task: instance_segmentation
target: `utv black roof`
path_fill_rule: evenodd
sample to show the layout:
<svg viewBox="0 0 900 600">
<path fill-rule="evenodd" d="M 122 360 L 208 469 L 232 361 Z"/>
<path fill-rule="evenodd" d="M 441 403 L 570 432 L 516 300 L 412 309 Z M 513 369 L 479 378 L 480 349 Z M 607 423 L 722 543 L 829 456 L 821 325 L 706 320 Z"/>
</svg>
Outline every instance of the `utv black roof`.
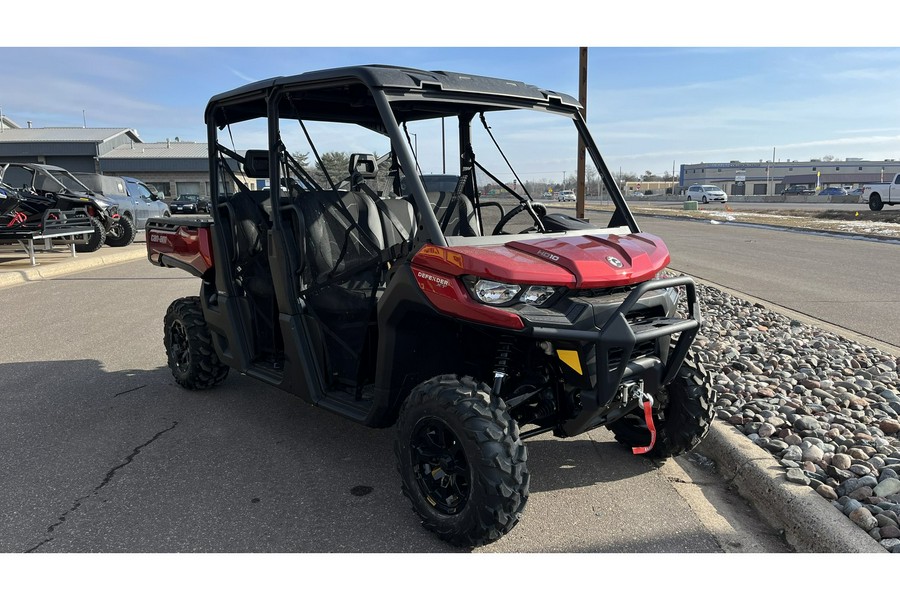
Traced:
<svg viewBox="0 0 900 600">
<path fill-rule="evenodd" d="M 11 162 L 8 163 L 0 163 L 4 166 L 10 166 L 14 165 L 27 167 L 36 170 L 41 170 L 57 172 L 69 172 L 63 168 L 58 166 L 45 164 L 41 163 L 31 163 Z"/>
<path fill-rule="evenodd" d="M 220 126 L 266 115 L 265 96 L 275 88 L 305 90 L 304 106 L 300 117 L 330 116 L 330 120 L 340 120 L 341 106 L 345 106 L 348 112 L 347 120 L 359 121 L 367 106 L 374 110 L 374 105 L 366 102 L 367 95 L 360 87 L 383 91 L 390 97 L 400 97 L 407 94 L 428 98 L 428 92 L 441 92 L 442 98 L 454 104 L 454 110 L 448 104 L 445 111 L 436 106 L 415 108 L 411 107 L 403 115 L 404 120 L 411 121 L 455 113 L 459 103 L 474 102 L 494 106 L 498 109 L 512 105 L 555 106 L 577 109 L 581 107 L 576 99 L 569 95 L 543 89 L 523 82 L 482 76 L 441 71 L 427 71 L 404 67 L 381 65 L 365 65 L 314 71 L 292 76 L 271 78 L 243 86 L 211 97 L 206 112 L 206 121 L 210 124 L 211 114 L 215 114 L 215 124 Z M 290 106 L 279 110 L 283 116 L 291 116 Z"/>
</svg>

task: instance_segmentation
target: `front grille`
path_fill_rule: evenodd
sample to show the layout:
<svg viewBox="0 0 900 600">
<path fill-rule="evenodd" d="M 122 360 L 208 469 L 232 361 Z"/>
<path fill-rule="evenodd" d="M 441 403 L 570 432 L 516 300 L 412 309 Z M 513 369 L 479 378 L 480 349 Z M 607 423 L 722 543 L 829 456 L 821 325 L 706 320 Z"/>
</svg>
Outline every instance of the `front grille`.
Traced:
<svg viewBox="0 0 900 600">
<path fill-rule="evenodd" d="M 657 353 L 657 340 L 650 340 L 637 344 L 628 359 L 630 361 L 643 356 L 655 356 Z M 608 354 L 609 360 L 609 367 L 610 371 L 614 371 L 618 369 L 622 361 L 622 356 L 623 350 L 620 348 L 611 348 Z"/>
<path fill-rule="evenodd" d="M 572 294 L 573 297 L 584 298 L 597 298 L 618 295 L 626 295 L 632 291 L 636 286 L 624 286 L 597 288 L 587 288 L 574 290 Z"/>
<path fill-rule="evenodd" d="M 626 314 L 626 319 L 630 325 L 637 325 L 645 322 L 651 319 L 665 316 L 664 306 L 659 305 L 650 307 L 633 309 Z"/>
<path fill-rule="evenodd" d="M 653 307 L 636 308 L 630 311 L 626 315 L 626 320 L 632 326 L 640 325 L 653 319 L 665 316 L 664 306 L 658 305 Z M 654 355 L 658 354 L 657 339 L 652 339 L 636 344 L 631 354 L 627 358 L 627 362 L 640 357 Z M 610 370 L 614 370 L 618 368 L 623 358 L 621 348 L 611 348 L 609 354 L 609 362 Z"/>
</svg>

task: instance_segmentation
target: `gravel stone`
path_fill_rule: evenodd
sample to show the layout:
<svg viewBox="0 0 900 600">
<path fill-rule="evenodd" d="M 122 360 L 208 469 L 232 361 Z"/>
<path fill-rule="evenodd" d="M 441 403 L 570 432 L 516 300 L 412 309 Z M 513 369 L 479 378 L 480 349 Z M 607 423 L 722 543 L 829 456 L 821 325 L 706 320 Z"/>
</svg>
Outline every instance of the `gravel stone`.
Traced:
<svg viewBox="0 0 900 600">
<path fill-rule="evenodd" d="M 877 521 L 868 509 L 862 507 L 853 511 L 848 515 L 851 521 L 867 532 L 876 527 L 877 527 Z"/>
<path fill-rule="evenodd" d="M 769 423 L 763 423 L 757 432 L 761 437 L 772 437 L 777 431 L 776 427 Z"/>
<path fill-rule="evenodd" d="M 873 495 L 873 488 L 866 486 L 861 486 L 856 489 L 847 496 L 853 499 L 858 500 L 861 502 L 865 500 Z"/>
<path fill-rule="evenodd" d="M 803 455 L 802 451 L 799 446 L 792 446 L 787 447 L 782 455 L 783 459 L 794 462 L 803 460 Z"/>
<path fill-rule="evenodd" d="M 827 500 L 837 500 L 838 496 L 833 487 L 823 484 L 815 488 L 817 493 L 821 496 Z"/>
<path fill-rule="evenodd" d="M 803 469 L 795 468 L 788 468 L 786 474 L 787 480 L 793 483 L 804 485 L 810 485 L 810 479 L 804 475 Z"/>
<path fill-rule="evenodd" d="M 808 444 L 804 450 L 803 445 L 807 443 L 805 441 L 801 446 L 803 460 L 808 461 L 816 462 L 822 460 L 824 455 L 824 451 L 818 446 L 814 444 Z"/>
<path fill-rule="evenodd" d="M 845 498 L 843 497 L 838 500 L 847 500 L 843 505 L 842 513 L 843 511 L 845 515 L 848 515 L 856 510 L 862 508 L 862 503 L 854 499 L 847 497 Z"/>
<path fill-rule="evenodd" d="M 900 553 L 900 539 L 891 537 L 900 526 L 897 517 L 900 510 L 900 359 L 879 350 L 787 317 L 708 286 L 698 285 L 697 293 L 703 304 L 704 321 L 695 344 L 695 352 L 712 376 L 717 394 L 716 417 L 734 426 L 749 439 L 772 454 L 785 470 L 786 481 L 810 486 L 890 551 Z"/>
<path fill-rule="evenodd" d="M 882 497 L 888 497 L 900 493 L 900 479 L 890 478 L 892 479 L 886 479 L 876 485 L 873 491 L 875 495 Z"/>
<path fill-rule="evenodd" d="M 900 530 L 897 526 L 892 525 L 880 526 L 880 532 L 882 539 L 895 539 L 900 538 Z"/>
<path fill-rule="evenodd" d="M 849 469 L 851 465 L 852 458 L 846 454 L 838 453 L 833 456 L 831 463 L 836 469 L 845 470 Z"/>
<path fill-rule="evenodd" d="M 892 553 L 900 553 L 900 539 L 890 538 L 892 539 L 884 539 L 879 542 L 881 545 Z"/>
<path fill-rule="evenodd" d="M 886 434 L 895 434 L 900 432 L 900 421 L 893 419 L 885 419 L 879 423 L 879 428 Z"/>
</svg>

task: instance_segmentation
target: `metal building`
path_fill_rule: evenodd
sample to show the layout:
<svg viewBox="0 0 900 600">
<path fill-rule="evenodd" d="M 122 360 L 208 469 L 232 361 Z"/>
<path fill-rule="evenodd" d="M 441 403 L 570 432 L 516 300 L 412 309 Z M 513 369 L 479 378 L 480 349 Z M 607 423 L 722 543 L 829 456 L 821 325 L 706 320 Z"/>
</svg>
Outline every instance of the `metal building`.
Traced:
<svg viewBox="0 0 900 600">
<path fill-rule="evenodd" d="M 209 195 L 209 161 L 206 143 L 172 141 L 146 143 L 141 140 L 136 130 L 127 128 L 23 128 L 4 116 L 0 120 L 0 165 L 12 162 L 38 163 L 58 166 L 71 171 L 135 177 L 154 186 L 169 199 L 185 193 Z M 256 182 L 247 182 L 252 188 Z"/>
<path fill-rule="evenodd" d="M 37 163 L 55 165 L 71 171 L 84 172 L 99 172 L 99 158 L 111 150 L 122 145 L 141 141 L 134 129 L 120 128 L 4 128 L 0 132 L 0 163 L 16 162 Z"/>
<path fill-rule="evenodd" d="M 731 161 L 724 163 L 710 163 L 682 164 L 680 168 L 679 187 L 682 191 L 692 184 L 716 184 L 730 195 L 776 195 L 790 185 L 799 184 L 809 188 L 840 187 L 856 188 L 864 184 L 888 181 L 900 170 L 900 161 L 892 159 L 871 161 L 850 158 L 840 161 L 796 161 L 774 162 L 767 161 L 751 162 Z"/>
</svg>

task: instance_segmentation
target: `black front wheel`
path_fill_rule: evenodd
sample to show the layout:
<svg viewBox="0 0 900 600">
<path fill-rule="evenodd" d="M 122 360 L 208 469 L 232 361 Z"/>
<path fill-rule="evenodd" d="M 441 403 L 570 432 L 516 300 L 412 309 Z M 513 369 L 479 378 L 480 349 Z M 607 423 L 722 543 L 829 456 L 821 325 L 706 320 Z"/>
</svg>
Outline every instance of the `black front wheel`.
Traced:
<svg viewBox="0 0 900 600">
<path fill-rule="evenodd" d="M 403 494 L 410 500 L 424 527 L 452 545 L 468 547 L 480 546 L 497 540 L 511 530 L 518 522 L 528 497 L 529 476 L 526 464 L 527 451 L 520 438 L 517 424 L 510 416 L 502 399 L 492 399 L 488 387 L 471 378 L 443 375 L 424 382 L 413 389 L 403 406 L 398 421 L 395 449 Z"/>
<path fill-rule="evenodd" d="M 187 389 L 197 390 L 210 388 L 224 381 L 230 369 L 220 361 L 213 346 L 211 335 L 206 324 L 198 297 L 186 297 L 174 301 L 169 307 L 164 319 L 164 340 L 169 366 L 178 384 Z"/>
<path fill-rule="evenodd" d="M 657 395 L 653 415 L 657 436 L 655 446 L 645 456 L 656 458 L 667 458 L 681 455 L 694 449 L 708 433 L 712 422 L 716 394 L 712 387 L 711 378 L 703 367 L 689 358 L 685 361 L 674 380 Z M 608 425 L 618 442 L 631 447 L 643 447 L 649 445 L 651 436 L 642 411 L 638 410 Z"/>
<path fill-rule="evenodd" d="M 129 245 L 134 241 L 136 234 L 136 228 L 134 223 L 131 218 L 125 215 L 121 215 L 118 220 L 113 223 L 106 235 L 106 244 L 111 247 L 123 247 Z"/>
</svg>

